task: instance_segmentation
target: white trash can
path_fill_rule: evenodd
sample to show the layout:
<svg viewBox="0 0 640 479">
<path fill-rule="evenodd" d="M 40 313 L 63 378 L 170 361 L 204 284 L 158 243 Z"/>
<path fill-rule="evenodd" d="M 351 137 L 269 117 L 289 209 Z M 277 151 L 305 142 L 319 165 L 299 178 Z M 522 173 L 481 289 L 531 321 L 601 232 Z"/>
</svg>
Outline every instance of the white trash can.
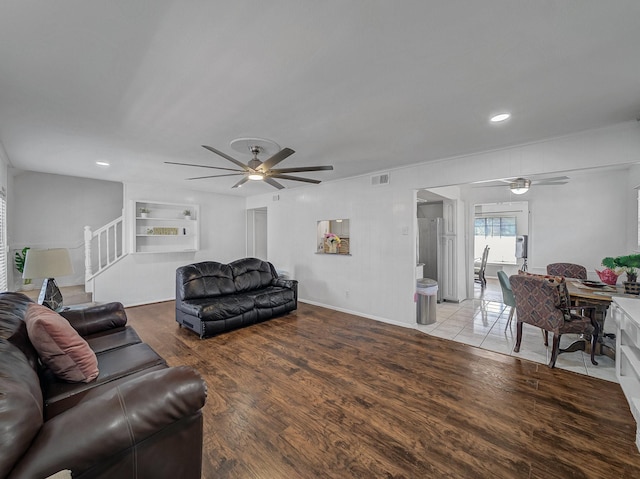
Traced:
<svg viewBox="0 0 640 479">
<path fill-rule="evenodd" d="M 432 324 L 436 322 L 436 309 L 438 285 L 437 281 L 427 278 L 417 279 L 416 289 L 417 297 L 417 323 L 424 325 Z"/>
</svg>

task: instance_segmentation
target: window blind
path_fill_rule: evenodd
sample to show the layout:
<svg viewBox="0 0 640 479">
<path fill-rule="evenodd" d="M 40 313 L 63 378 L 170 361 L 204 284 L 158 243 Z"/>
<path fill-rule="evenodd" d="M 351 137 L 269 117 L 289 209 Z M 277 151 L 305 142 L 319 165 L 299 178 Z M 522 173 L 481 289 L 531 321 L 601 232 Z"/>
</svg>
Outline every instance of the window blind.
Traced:
<svg viewBox="0 0 640 479">
<path fill-rule="evenodd" d="M 7 240 L 6 213 L 6 194 L 5 189 L 3 186 L 0 190 L 0 291 L 8 291 L 8 285 L 7 276 L 8 272 L 8 248 L 6 238 Z"/>
</svg>

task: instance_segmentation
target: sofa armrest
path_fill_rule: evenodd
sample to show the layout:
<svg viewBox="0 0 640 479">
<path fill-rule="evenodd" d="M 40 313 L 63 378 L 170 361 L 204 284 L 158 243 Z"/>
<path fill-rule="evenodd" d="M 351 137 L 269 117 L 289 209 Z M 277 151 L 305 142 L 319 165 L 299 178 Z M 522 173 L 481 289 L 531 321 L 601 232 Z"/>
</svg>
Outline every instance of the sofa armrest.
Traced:
<svg viewBox="0 0 640 479">
<path fill-rule="evenodd" d="M 298 280 L 291 280 L 279 278 L 275 278 L 272 283 L 275 286 L 287 288 L 293 290 L 296 303 L 297 305 L 298 293 Z"/>
<path fill-rule="evenodd" d="M 99 464 L 113 461 L 114 457 L 126 457 L 130 452 L 133 456 L 144 441 L 152 441 L 154 435 L 182 419 L 198 415 L 206 400 L 206 385 L 196 371 L 187 367 L 175 367 L 149 373 L 120 385 L 100 396 L 79 404 L 45 423 L 29 449 L 12 471 L 10 479 L 23 479 L 47 476 L 63 469 L 70 469 L 75 477 Z M 159 451 L 157 459 L 171 461 L 170 453 Z"/>
<path fill-rule="evenodd" d="M 117 328 L 124 327 L 127 323 L 127 319 L 124 307 L 120 302 L 105 303 L 107 304 L 98 305 L 76 310 L 63 310 L 60 314 L 68 320 L 72 326 L 81 336 L 85 336 Z"/>
<path fill-rule="evenodd" d="M 297 289 L 298 280 L 290 280 L 279 278 L 275 278 L 277 279 L 274 279 L 272 284 L 275 286 L 284 287 L 290 289 Z"/>
</svg>

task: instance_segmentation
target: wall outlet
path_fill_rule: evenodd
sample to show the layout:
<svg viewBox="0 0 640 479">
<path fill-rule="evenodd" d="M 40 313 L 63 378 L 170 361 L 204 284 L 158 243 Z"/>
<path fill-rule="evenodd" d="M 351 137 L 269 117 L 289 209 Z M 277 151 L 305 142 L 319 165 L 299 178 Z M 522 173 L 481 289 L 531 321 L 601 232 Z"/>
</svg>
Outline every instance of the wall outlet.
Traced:
<svg viewBox="0 0 640 479">
<path fill-rule="evenodd" d="M 351 291 L 347 290 L 345 292 L 345 297 L 348 298 L 350 297 L 350 292 Z"/>
</svg>

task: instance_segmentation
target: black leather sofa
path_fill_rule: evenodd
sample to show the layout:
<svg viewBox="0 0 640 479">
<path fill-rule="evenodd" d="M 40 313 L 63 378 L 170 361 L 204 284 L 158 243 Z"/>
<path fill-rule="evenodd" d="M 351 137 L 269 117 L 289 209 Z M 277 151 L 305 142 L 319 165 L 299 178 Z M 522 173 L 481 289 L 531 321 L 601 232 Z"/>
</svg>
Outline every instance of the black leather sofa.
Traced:
<svg viewBox="0 0 640 479">
<path fill-rule="evenodd" d="M 122 303 L 111 303 L 80 310 L 62 311 L 62 315 L 87 343 L 96 355 L 99 375 L 89 382 L 67 382 L 60 379 L 46 367 L 30 339 L 25 317 L 32 301 L 22 293 L 0 292 L 0 478 L 17 479 L 42 479 L 64 470 L 70 470 L 74 478 L 184 478 L 197 479 L 201 477 L 203 426 L 201 409 L 206 401 L 206 386 L 202 379 L 193 369 L 185 367 L 168 367 L 164 359 L 140 339 L 134 329 L 127 325 L 127 319 Z"/>
<path fill-rule="evenodd" d="M 176 268 L 176 321 L 181 325 L 197 333 L 202 339 L 226 331 L 242 327 L 266 320 L 297 309 L 297 281 L 281 279 L 271 263 L 255 258 L 243 258 L 227 264 L 210 261 L 192 264 Z"/>
</svg>

